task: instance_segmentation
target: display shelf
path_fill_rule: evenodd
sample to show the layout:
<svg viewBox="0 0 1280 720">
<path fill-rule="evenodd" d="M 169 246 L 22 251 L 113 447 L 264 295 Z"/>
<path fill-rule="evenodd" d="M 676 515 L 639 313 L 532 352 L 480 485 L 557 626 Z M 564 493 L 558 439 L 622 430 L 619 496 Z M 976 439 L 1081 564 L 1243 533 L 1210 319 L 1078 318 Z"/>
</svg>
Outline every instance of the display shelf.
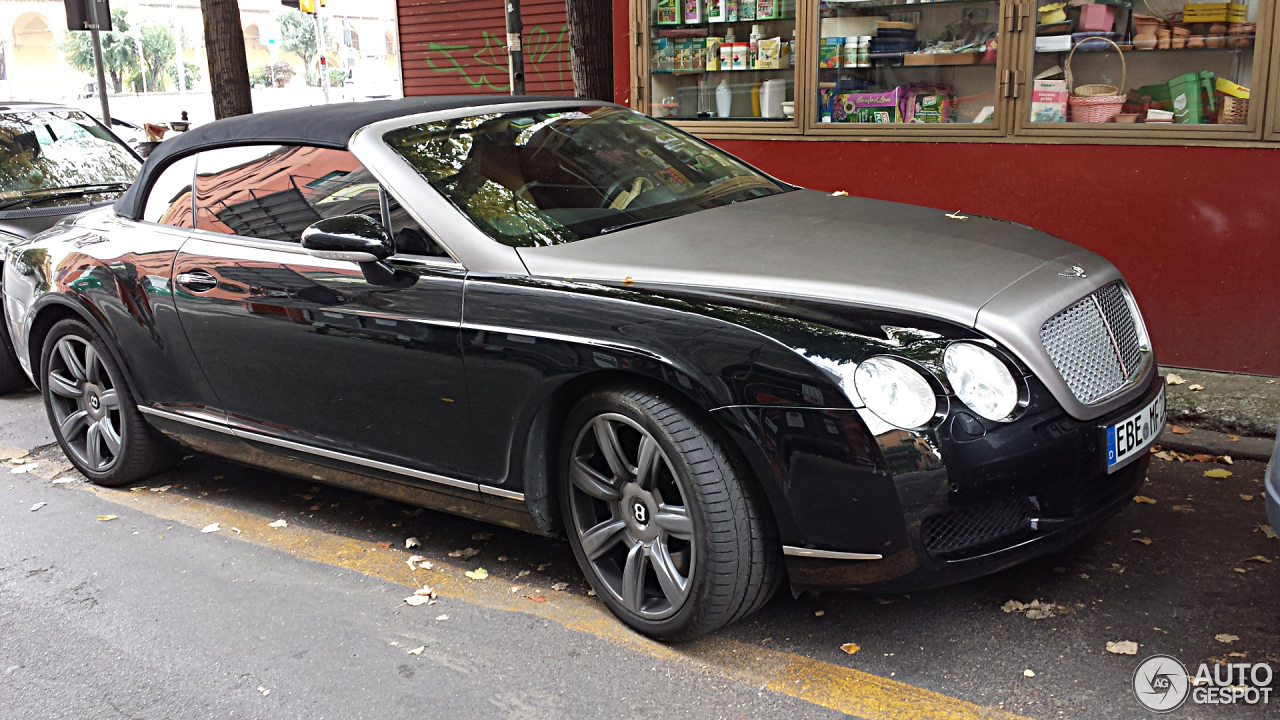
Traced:
<svg viewBox="0 0 1280 720">
<path fill-rule="evenodd" d="M 1219 53 L 1250 52 L 1254 50 L 1253 46 L 1241 48 L 1191 48 L 1139 50 L 1134 49 L 1130 46 L 1120 45 L 1121 50 L 1126 54 L 1126 58 L 1140 57 L 1146 55 L 1163 55 L 1183 53 Z M 1079 49 L 1077 53 L 1100 53 L 1115 52 L 1115 48 L 1108 46 L 1098 49 Z M 1068 54 L 1071 50 L 1045 50 L 1037 49 L 1036 53 L 1041 55 L 1048 54 Z"/>
<path fill-rule="evenodd" d="M 1001 0 L 935 0 L 931 2 L 861 2 L 857 0 L 827 0 L 833 9 L 844 11 L 856 11 L 880 9 L 920 10 L 932 6 L 942 6 L 963 4 L 968 5 L 998 5 Z"/>
</svg>

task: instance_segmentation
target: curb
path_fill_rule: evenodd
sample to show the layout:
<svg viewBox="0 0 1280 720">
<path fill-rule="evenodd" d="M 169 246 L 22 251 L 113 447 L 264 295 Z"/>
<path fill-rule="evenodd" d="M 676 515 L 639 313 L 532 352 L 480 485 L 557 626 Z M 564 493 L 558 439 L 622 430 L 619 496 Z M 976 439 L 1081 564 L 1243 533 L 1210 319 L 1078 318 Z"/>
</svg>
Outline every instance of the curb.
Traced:
<svg viewBox="0 0 1280 720">
<path fill-rule="evenodd" d="M 1269 461 L 1275 448 L 1275 439 L 1242 436 L 1236 441 L 1228 441 L 1228 434 L 1213 431 L 1190 428 L 1191 432 L 1187 434 L 1174 434 L 1167 425 L 1157 444 L 1163 449 L 1192 454 L 1201 453 L 1216 455 L 1229 455 L 1234 460 L 1250 460 L 1264 463 Z"/>
</svg>

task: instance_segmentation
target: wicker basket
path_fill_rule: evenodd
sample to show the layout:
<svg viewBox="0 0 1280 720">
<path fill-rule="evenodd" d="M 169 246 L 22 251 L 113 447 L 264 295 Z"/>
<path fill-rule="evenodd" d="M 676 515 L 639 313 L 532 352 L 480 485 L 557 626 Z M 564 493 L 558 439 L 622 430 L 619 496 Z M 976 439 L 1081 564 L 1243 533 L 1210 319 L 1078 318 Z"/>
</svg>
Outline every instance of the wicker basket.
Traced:
<svg viewBox="0 0 1280 720">
<path fill-rule="evenodd" d="M 1110 122 L 1123 108 L 1126 98 L 1117 87 L 1103 84 L 1091 84 L 1075 87 L 1071 70 L 1071 62 L 1075 52 L 1083 42 L 1102 40 L 1114 46 L 1122 62 L 1122 86 L 1126 85 L 1127 75 L 1127 66 L 1123 52 L 1115 42 L 1109 39 L 1094 37 L 1077 44 L 1068 56 L 1065 65 L 1065 74 L 1071 94 L 1069 98 L 1069 122 L 1102 123 Z"/>
<path fill-rule="evenodd" d="M 1221 110 L 1218 119 L 1218 124 L 1247 124 L 1249 100 L 1230 95 L 1220 94 L 1221 104 Z"/>
</svg>

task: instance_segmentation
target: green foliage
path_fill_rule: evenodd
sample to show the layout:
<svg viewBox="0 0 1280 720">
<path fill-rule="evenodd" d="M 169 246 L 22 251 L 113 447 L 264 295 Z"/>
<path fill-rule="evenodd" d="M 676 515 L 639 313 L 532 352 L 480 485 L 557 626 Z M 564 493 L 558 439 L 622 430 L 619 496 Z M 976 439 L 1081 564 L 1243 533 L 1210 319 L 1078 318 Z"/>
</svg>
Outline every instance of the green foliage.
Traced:
<svg viewBox="0 0 1280 720">
<path fill-rule="evenodd" d="M 201 78 L 199 66 L 189 61 L 184 63 L 185 77 L 185 90 L 194 90 Z M 176 63 L 167 66 L 166 71 L 170 81 L 176 86 L 178 82 L 178 75 Z"/>
<path fill-rule="evenodd" d="M 155 92 L 162 91 L 166 88 L 166 68 L 173 62 L 176 52 L 174 40 L 169 28 L 164 26 L 147 25 L 141 27 L 141 42 L 143 50 L 143 56 L 146 66 L 148 90 Z"/>
<path fill-rule="evenodd" d="M 126 9 L 116 7 L 112 12 L 112 20 L 114 31 L 100 33 L 100 41 L 102 46 L 104 69 L 113 87 L 114 92 L 122 92 L 124 79 L 138 69 L 137 53 L 133 40 L 125 34 L 130 30 Z M 69 64 L 73 69 L 91 75 L 95 73 L 90 32 L 85 31 L 67 32 L 61 49 Z"/>
<path fill-rule="evenodd" d="M 281 45 L 284 51 L 296 53 L 303 61 L 306 68 L 307 85 L 317 85 L 319 77 L 313 66 L 317 59 L 316 42 L 313 16 L 294 10 L 288 9 L 280 12 L 277 16 L 281 37 Z M 322 30 L 326 49 L 332 48 L 334 41 L 327 22 L 322 17 Z"/>
<path fill-rule="evenodd" d="M 272 87 L 273 80 L 275 88 L 282 88 L 291 80 L 296 73 L 287 62 L 280 61 L 268 64 L 250 71 L 250 85 L 257 87 Z"/>
<path fill-rule="evenodd" d="M 343 69 L 333 68 L 329 70 L 329 79 L 331 87 L 342 87 L 345 83 L 346 73 Z"/>
</svg>

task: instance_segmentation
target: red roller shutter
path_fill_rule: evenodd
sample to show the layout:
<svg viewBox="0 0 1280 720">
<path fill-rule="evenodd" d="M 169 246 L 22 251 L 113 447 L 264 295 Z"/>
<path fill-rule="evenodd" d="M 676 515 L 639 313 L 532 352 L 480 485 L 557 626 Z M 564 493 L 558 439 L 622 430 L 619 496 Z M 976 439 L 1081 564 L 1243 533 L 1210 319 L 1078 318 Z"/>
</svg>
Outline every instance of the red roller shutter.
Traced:
<svg viewBox="0 0 1280 720">
<path fill-rule="evenodd" d="M 397 0 L 404 94 L 408 96 L 481 93 L 496 94 L 509 92 L 508 71 L 505 43 L 504 0 Z M 526 76 L 526 91 L 530 94 L 573 94 L 569 55 L 565 0 L 521 0 Z"/>
</svg>

